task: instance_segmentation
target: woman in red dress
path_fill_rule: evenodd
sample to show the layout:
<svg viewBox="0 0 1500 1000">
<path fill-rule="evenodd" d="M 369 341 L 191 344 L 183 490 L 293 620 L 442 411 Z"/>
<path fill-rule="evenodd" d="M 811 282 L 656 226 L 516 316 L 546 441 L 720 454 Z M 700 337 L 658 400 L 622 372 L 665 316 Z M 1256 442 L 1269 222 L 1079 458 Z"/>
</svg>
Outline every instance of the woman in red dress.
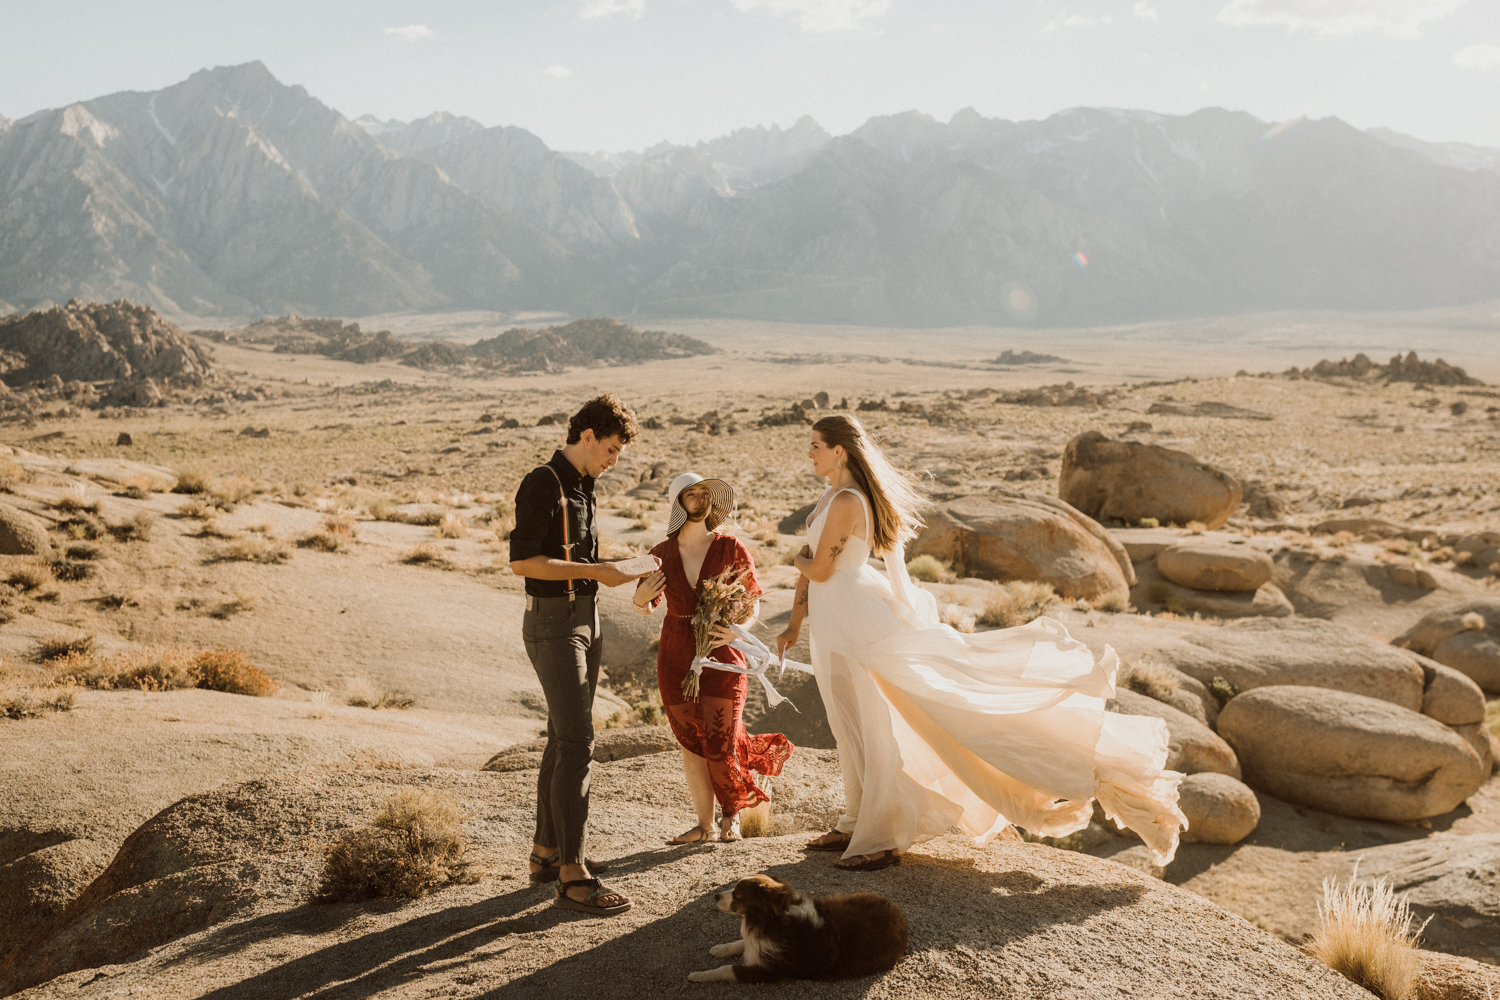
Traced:
<svg viewBox="0 0 1500 1000">
<path fill-rule="evenodd" d="M 699 698 L 690 701 L 681 689 L 696 654 L 696 639 L 691 620 L 698 604 L 698 583 L 731 568 L 746 571 L 751 592 L 759 595 L 752 556 L 738 539 L 715 530 L 734 511 L 734 490 L 721 480 L 705 480 L 690 472 L 675 479 L 669 492 L 670 513 L 667 539 L 652 550 L 662 568 L 639 581 L 633 604 L 640 613 L 649 615 L 664 598 L 667 606 L 660 642 L 657 668 L 660 693 L 672 730 L 682 747 L 685 774 L 697 815 L 697 826 L 668 842 L 681 844 L 740 839 L 739 812 L 769 799 L 749 772 L 776 776 L 795 748 L 782 734 L 748 735 L 741 718 L 749 685 L 747 674 L 707 668 L 701 672 Z M 722 644 L 709 654 L 713 660 L 744 665 L 743 654 Z M 713 634 L 725 643 L 735 638 L 727 626 L 719 626 Z M 713 809 L 717 800 L 722 818 L 716 834 Z M 753 618 L 737 624 L 748 628 Z"/>
</svg>

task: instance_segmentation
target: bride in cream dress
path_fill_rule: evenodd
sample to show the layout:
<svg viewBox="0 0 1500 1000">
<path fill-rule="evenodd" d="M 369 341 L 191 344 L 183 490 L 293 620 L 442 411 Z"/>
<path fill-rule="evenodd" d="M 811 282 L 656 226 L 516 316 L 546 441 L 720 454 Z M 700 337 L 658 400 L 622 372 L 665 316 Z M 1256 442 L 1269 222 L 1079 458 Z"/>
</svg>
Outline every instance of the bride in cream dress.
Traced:
<svg viewBox="0 0 1500 1000">
<path fill-rule="evenodd" d="M 898 864 L 903 850 L 955 827 L 984 844 L 1012 823 L 1036 835 L 1059 837 L 1087 826 L 1096 800 L 1109 818 L 1139 834 L 1160 865 L 1171 861 L 1186 820 L 1176 804 L 1181 773 L 1164 770 L 1169 736 L 1161 719 L 1105 713 L 1104 703 L 1114 695 L 1118 660 L 1111 649 L 1097 658 L 1058 622 L 1045 618 L 1014 628 L 965 635 L 940 622 L 933 595 L 912 585 L 905 568 L 904 544 L 919 526 L 921 502 L 907 475 L 892 468 L 856 419 L 834 414 L 815 423 L 809 456 L 815 473 L 831 481 L 808 522 L 807 545 L 795 561 L 800 573 L 791 623 L 777 640 L 779 653 L 797 641 L 804 615 L 810 619 L 812 664 L 839 750 L 846 806 L 837 827 L 807 845 L 810 849 L 840 851 L 839 867 L 870 871 Z M 868 565 L 872 552 L 885 558 L 884 575 Z"/>
</svg>

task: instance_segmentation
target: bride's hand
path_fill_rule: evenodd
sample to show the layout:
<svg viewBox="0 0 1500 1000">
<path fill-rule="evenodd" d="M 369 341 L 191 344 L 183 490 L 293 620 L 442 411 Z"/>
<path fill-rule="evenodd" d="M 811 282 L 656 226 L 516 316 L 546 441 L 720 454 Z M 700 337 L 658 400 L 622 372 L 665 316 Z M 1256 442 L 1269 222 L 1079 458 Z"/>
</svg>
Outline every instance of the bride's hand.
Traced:
<svg viewBox="0 0 1500 1000">
<path fill-rule="evenodd" d="M 800 635 L 800 625 L 794 623 L 776 637 L 775 642 L 776 651 L 779 659 L 784 659 L 787 650 L 796 644 Z"/>
</svg>

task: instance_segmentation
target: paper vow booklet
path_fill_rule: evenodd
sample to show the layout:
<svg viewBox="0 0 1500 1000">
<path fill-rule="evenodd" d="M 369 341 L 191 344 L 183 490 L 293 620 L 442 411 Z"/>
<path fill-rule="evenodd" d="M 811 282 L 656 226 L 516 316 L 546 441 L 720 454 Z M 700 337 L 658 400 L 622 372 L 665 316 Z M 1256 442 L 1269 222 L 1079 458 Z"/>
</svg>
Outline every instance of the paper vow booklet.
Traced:
<svg viewBox="0 0 1500 1000">
<path fill-rule="evenodd" d="M 615 563 L 616 568 L 624 574 L 634 576 L 642 576 L 653 572 L 658 568 L 656 560 L 653 556 L 647 554 L 620 561 Z"/>
</svg>

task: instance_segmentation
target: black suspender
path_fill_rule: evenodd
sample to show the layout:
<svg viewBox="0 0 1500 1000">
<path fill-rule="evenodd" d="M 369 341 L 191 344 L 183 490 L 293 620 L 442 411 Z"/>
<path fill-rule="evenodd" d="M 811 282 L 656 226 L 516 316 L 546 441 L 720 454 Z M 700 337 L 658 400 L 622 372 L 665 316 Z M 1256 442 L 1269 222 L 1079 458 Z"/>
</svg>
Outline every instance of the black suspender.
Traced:
<svg viewBox="0 0 1500 1000">
<path fill-rule="evenodd" d="M 562 516 L 563 550 L 563 561 L 571 562 L 571 550 L 577 543 L 571 539 L 570 524 L 568 513 L 568 504 L 564 488 L 558 473 L 550 464 L 541 466 L 553 474 L 559 488 L 560 510 Z M 574 580 L 570 578 L 565 581 L 568 598 L 571 603 L 577 598 L 574 589 Z"/>
</svg>

